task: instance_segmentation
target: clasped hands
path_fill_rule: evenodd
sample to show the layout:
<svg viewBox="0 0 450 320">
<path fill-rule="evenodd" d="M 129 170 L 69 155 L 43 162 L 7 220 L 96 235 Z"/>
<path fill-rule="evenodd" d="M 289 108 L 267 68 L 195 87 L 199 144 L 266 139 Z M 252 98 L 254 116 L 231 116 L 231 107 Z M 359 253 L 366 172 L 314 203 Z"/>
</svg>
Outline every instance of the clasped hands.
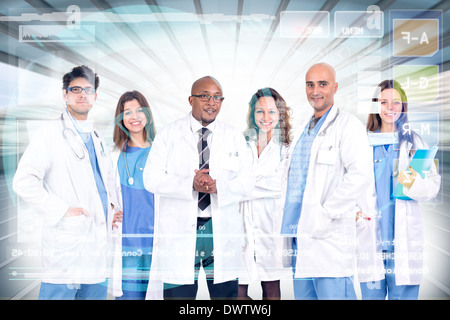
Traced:
<svg viewBox="0 0 450 320">
<path fill-rule="evenodd" d="M 217 193 L 216 182 L 216 180 L 211 178 L 209 174 L 209 169 L 202 169 L 200 170 L 195 170 L 195 174 L 193 182 L 193 187 L 195 191 L 206 193 Z"/>
</svg>

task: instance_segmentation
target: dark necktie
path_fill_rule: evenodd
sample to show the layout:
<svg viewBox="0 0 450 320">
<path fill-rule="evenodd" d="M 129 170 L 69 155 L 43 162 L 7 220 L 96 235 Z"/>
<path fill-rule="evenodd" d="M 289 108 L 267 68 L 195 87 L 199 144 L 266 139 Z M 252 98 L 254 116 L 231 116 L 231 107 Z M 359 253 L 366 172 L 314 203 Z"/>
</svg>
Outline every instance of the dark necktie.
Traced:
<svg viewBox="0 0 450 320">
<path fill-rule="evenodd" d="M 202 128 L 200 133 L 201 137 L 198 143 L 199 161 L 199 170 L 204 169 L 209 169 L 209 161 L 210 151 L 207 142 L 207 138 L 211 131 L 206 128 Z M 205 193 L 199 192 L 198 201 L 198 206 L 202 211 L 207 208 L 210 204 L 210 193 Z"/>
</svg>

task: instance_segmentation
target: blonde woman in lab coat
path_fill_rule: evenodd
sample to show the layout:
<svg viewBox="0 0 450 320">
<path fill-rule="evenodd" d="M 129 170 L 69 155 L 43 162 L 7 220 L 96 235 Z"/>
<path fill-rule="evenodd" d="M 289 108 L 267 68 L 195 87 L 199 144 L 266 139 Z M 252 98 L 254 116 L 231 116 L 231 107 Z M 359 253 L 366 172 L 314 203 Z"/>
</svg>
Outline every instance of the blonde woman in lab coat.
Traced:
<svg viewBox="0 0 450 320">
<path fill-rule="evenodd" d="M 290 144 L 290 133 L 291 129 L 289 111 L 285 101 L 277 91 L 271 88 L 259 89 L 253 96 L 249 104 L 247 119 L 248 128 L 246 135 L 248 148 L 256 177 L 256 184 L 249 198 L 242 202 L 240 206 L 243 216 L 246 239 L 243 248 L 243 273 L 239 280 L 239 299 L 251 299 L 248 295 L 248 285 L 255 281 L 261 281 L 263 299 L 280 299 L 280 279 L 284 276 L 290 276 L 289 269 L 283 267 L 281 254 L 283 246 L 279 232 L 281 227 L 281 165 L 285 148 Z"/>
</svg>

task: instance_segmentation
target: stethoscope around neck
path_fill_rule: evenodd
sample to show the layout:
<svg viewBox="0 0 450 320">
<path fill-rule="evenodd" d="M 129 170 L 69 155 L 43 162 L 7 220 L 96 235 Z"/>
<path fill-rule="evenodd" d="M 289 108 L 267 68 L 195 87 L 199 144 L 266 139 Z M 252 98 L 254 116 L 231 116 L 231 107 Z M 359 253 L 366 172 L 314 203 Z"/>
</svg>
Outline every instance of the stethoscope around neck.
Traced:
<svg viewBox="0 0 450 320">
<path fill-rule="evenodd" d="M 334 117 L 321 132 L 318 133 L 319 136 L 323 136 L 327 134 L 327 131 L 330 126 L 335 122 L 340 113 L 340 111 L 338 108 Z"/>
<path fill-rule="evenodd" d="M 321 136 L 322 137 L 326 135 L 329 128 L 329 127 L 333 125 L 340 113 L 340 109 L 337 109 L 336 113 L 333 119 L 329 121 L 325 128 L 318 133 L 317 136 Z M 287 153 L 286 156 L 286 158 L 288 158 L 290 157 L 289 153 Z M 291 144 L 291 147 L 295 148 L 295 145 L 297 144 Z M 308 123 L 307 127 L 309 125 Z M 302 134 L 303 136 L 303 133 Z"/>
<path fill-rule="evenodd" d="M 63 127 L 62 134 L 64 138 L 67 142 L 71 149 L 74 155 L 80 160 L 81 160 L 85 159 L 86 155 L 84 148 L 81 142 L 76 138 L 76 134 L 73 129 L 67 127 L 65 123 L 64 117 L 64 113 L 62 113 L 60 117 Z M 101 154 L 105 157 L 106 155 L 103 144 L 104 143 L 100 140 L 101 147 L 102 149 Z M 96 131 L 94 130 L 93 132 L 98 139 L 100 138 Z M 76 146 L 77 144 L 78 148 Z"/>
<path fill-rule="evenodd" d="M 125 150 L 124 149 L 121 153 L 124 159 L 124 162 L 128 178 L 128 183 L 129 185 L 133 185 L 134 183 L 134 172 L 132 177 L 130 174 L 127 161 L 127 153 L 129 153 Z M 137 166 L 140 171 L 142 171 L 145 169 L 141 166 L 144 159 L 149 154 L 150 150 L 149 150 L 142 156 Z M 126 141 L 125 143 L 127 143 Z"/>
</svg>

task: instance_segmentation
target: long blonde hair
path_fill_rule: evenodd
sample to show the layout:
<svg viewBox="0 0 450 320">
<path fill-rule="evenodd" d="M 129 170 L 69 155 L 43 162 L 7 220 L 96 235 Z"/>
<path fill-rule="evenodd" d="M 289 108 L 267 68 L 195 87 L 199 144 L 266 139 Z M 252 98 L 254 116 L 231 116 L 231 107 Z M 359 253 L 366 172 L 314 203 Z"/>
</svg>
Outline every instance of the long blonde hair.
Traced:
<svg viewBox="0 0 450 320">
<path fill-rule="evenodd" d="M 258 90 L 252 97 L 250 101 L 247 116 L 247 127 L 250 131 L 255 130 L 257 134 L 260 130 L 255 121 L 255 107 L 257 102 L 259 98 L 266 97 L 271 97 L 275 100 L 275 104 L 279 112 L 280 116 L 279 122 L 276 128 L 280 128 L 280 141 L 286 146 L 290 144 L 292 138 L 291 135 L 291 131 L 292 127 L 290 123 L 290 109 L 283 98 L 275 89 L 269 88 L 263 88 Z"/>
</svg>

